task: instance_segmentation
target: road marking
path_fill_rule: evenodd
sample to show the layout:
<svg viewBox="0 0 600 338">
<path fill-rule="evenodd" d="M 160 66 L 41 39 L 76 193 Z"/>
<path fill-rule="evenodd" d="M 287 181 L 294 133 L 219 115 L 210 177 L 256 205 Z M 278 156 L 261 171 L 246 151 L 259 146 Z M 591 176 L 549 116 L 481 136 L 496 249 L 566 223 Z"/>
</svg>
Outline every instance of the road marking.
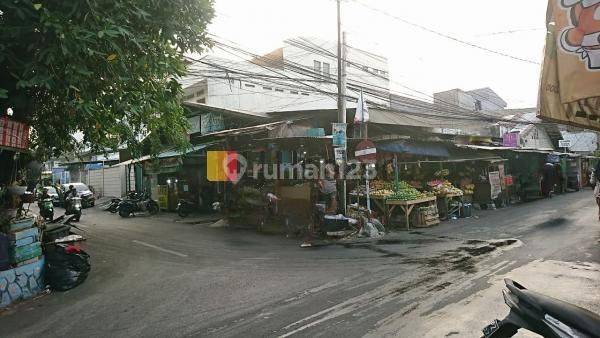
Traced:
<svg viewBox="0 0 600 338">
<path fill-rule="evenodd" d="M 136 240 L 133 240 L 132 242 L 151 248 L 167 253 L 168 253 L 181 257 L 188 257 L 188 255 L 174 251 L 162 248 L 158 246 L 153 245 L 148 243 Z"/>
</svg>

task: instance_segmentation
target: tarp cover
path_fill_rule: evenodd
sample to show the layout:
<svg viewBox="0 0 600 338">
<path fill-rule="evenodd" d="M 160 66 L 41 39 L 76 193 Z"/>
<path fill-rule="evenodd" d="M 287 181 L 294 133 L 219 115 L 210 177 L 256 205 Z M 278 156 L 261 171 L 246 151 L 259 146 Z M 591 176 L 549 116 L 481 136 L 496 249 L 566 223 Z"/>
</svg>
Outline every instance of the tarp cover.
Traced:
<svg viewBox="0 0 600 338">
<path fill-rule="evenodd" d="M 442 157 L 449 157 L 450 154 L 446 145 L 436 142 L 414 141 L 409 141 L 404 140 L 400 141 L 396 141 L 377 144 L 377 150 L 392 153 L 405 153 L 415 155 Z"/>
</svg>

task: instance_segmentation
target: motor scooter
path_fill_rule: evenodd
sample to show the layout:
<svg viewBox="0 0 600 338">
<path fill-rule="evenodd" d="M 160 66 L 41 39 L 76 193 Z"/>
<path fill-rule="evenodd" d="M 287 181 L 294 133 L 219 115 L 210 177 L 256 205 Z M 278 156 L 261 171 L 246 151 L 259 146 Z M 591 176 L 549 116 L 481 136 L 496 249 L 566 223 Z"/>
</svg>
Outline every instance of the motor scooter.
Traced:
<svg viewBox="0 0 600 338">
<path fill-rule="evenodd" d="M 68 197 L 65 201 L 65 214 L 68 215 L 72 215 L 76 216 L 72 219 L 75 221 L 79 221 L 81 217 L 82 213 L 82 202 L 81 198 L 70 196 L 72 197 Z"/>
<path fill-rule="evenodd" d="M 40 214 L 46 221 L 52 221 L 54 216 L 54 210 L 53 199 L 51 198 L 46 198 L 39 201 L 38 202 L 38 206 Z"/>
<path fill-rule="evenodd" d="M 600 337 L 600 316 L 582 308 L 541 294 L 527 289 L 519 283 L 509 279 L 505 279 L 506 288 L 503 292 L 505 302 L 510 308 L 509 314 L 502 320 L 495 320 L 483 329 L 484 338 L 501 338 L 514 336 L 520 328 L 539 334 L 547 338 L 575 338 Z"/>
</svg>

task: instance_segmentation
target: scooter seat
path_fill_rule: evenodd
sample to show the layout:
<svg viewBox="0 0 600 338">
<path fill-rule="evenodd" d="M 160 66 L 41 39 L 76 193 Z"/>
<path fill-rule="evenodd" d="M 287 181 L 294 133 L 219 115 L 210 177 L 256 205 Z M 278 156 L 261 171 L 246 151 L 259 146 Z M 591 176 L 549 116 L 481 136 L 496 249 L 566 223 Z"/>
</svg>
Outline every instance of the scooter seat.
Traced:
<svg viewBox="0 0 600 338">
<path fill-rule="evenodd" d="M 519 301 L 523 301 L 545 314 L 549 315 L 570 327 L 574 328 L 593 337 L 597 337 L 600 333 L 600 316 L 590 311 L 566 302 L 547 296 L 538 293 L 527 289 L 521 285 L 510 280 L 505 280 L 507 286 L 512 293 L 518 296 Z"/>
</svg>

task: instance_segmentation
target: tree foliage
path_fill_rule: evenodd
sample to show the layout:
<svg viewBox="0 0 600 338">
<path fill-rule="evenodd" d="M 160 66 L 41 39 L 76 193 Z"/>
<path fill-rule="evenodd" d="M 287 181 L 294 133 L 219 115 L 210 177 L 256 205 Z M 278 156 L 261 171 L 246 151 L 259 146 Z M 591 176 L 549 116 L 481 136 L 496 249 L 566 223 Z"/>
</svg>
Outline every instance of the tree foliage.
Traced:
<svg viewBox="0 0 600 338">
<path fill-rule="evenodd" d="M 33 144 L 51 150 L 55 154 L 76 150 L 78 144 L 70 135 L 81 131 L 84 146 L 99 150 L 126 145 L 135 155 L 140 153 L 140 136 L 147 136 L 155 151 L 162 142 L 184 145 L 187 125 L 180 101 L 182 90 L 176 79 L 186 71 L 184 53 L 201 52 L 211 43 L 205 32 L 214 15 L 213 0 L 2 0 L 0 5 L 0 107 L 12 106 L 19 118 L 29 121 L 34 129 Z"/>
</svg>

